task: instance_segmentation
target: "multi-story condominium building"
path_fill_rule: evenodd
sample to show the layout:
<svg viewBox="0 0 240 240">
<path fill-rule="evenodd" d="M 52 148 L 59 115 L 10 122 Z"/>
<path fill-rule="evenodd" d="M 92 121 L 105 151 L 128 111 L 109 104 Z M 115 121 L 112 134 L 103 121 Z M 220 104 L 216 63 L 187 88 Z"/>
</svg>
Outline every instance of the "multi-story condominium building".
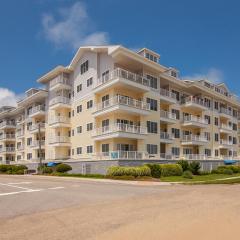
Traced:
<svg viewBox="0 0 240 240">
<path fill-rule="evenodd" d="M 215 84 L 205 80 L 196 81 L 180 79 L 178 70 L 160 65 L 160 55 L 148 49 L 144 48 L 137 53 L 118 45 L 116 46 L 98 46 L 80 47 L 68 67 L 58 66 L 37 80 L 40 83 L 44 85 L 44 89 L 31 89 L 26 92 L 26 97 L 18 103 L 16 108 L 3 107 L 0 113 L 0 158 L 1 162 L 10 161 L 37 161 L 41 157 L 47 160 L 67 160 L 140 159 L 176 159 L 182 157 L 189 159 L 217 159 L 239 156 L 238 135 L 238 118 L 240 111 L 240 101 L 230 92 L 225 84 Z"/>
</svg>

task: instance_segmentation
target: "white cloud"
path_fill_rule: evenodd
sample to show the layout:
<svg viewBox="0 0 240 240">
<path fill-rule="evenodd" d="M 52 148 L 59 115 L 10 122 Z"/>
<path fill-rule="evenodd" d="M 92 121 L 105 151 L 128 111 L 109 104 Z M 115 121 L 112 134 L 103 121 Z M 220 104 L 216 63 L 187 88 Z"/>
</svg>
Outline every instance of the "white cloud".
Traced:
<svg viewBox="0 0 240 240">
<path fill-rule="evenodd" d="M 196 80 L 206 79 L 212 82 L 218 84 L 216 83 L 220 83 L 224 82 L 224 75 L 222 71 L 218 69 L 214 68 L 210 68 L 205 74 L 203 73 L 195 74 L 187 76 L 184 76 L 183 79 Z"/>
<path fill-rule="evenodd" d="M 108 43 L 108 33 L 104 32 L 93 31 L 93 24 L 87 12 L 86 8 L 84 4 L 80 2 L 76 2 L 71 7 L 58 9 L 57 13 L 55 16 L 52 14 L 44 14 L 42 18 L 43 33 L 45 38 L 53 43 L 57 47 L 69 46 L 74 49 L 74 50 L 78 48 L 82 45 L 103 45 Z"/>
<path fill-rule="evenodd" d="M 6 88 L 0 88 L 0 107 L 5 106 L 16 106 L 17 102 L 22 96 L 21 94 L 18 95 Z"/>
</svg>

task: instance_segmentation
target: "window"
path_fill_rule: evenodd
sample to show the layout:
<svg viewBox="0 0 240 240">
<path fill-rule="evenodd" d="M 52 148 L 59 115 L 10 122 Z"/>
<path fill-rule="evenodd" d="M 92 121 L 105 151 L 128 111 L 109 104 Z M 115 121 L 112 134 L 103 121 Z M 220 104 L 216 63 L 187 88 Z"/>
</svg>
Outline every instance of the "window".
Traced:
<svg viewBox="0 0 240 240">
<path fill-rule="evenodd" d="M 233 137 L 233 144 L 237 144 L 237 140 L 236 137 Z"/>
<path fill-rule="evenodd" d="M 207 98 L 204 98 L 205 105 L 209 108 L 211 107 L 211 100 Z"/>
<path fill-rule="evenodd" d="M 109 70 L 108 70 L 102 73 L 102 78 L 105 82 L 106 81 L 109 79 Z"/>
<path fill-rule="evenodd" d="M 155 122 L 147 121 L 147 127 L 148 133 L 156 133 L 157 134 L 158 133 L 157 126 L 157 122 Z"/>
<path fill-rule="evenodd" d="M 82 89 L 82 84 L 81 84 L 77 86 L 77 92 L 80 92 Z"/>
<path fill-rule="evenodd" d="M 87 153 L 92 153 L 93 151 L 93 146 L 91 145 L 89 146 L 87 146 Z"/>
<path fill-rule="evenodd" d="M 102 152 L 109 152 L 109 144 L 102 144 Z"/>
<path fill-rule="evenodd" d="M 147 144 L 147 152 L 150 154 L 157 154 L 158 150 L 158 146 L 156 145 L 151 144 Z"/>
<path fill-rule="evenodd" d="M 217 150 L 215 150 L 215 156 L 218 157 L 219 153 L 219 151 Z"/>
<path fill-rule="evenodd" d="M 208 124 L 212 123 L 211 122 L 211 120 L 210 116 L 206 115 L 204 117 Z"/>
<path fill-rule="evenodd" d="M 82 147 L 77 147 L 77 155 L 83 154 L 82 153 Z"/>
<path fill-rule="evenodd" d="M 31 130 L 30 129 L 32 125 L 32 122 L 28 122 L 27 125 L 27 130 Z"/>
<path fill-rule="evenodd" d="M 30 146 L 32 143 L 32 138 L 27 138 L 27 146 Z"/>
<path fill-rule="evenodd" d="M 215 126 L 218 126 L 219 124 L 219 120 L 216 116 L 215 119 L 214 123 L 215 121 Z"/>
<path fill-rule="evenodd" d="M 180 111 L 175 109 L 172 109 L 172 113 L 176 115 L 176 119 L 178 119 L 179 121 L 180 117 Z"/>
<path fill-rule="evenodd" d="M 72 136 L 74 136 L 74 129 L 72 129 Z"/>
<path fill-rule="evenodd" d="M 85 62 L 81 64 L 80 69 L 81 67 L 81 74 L 82 74 L 88 71 L 88 60 L 86 61 Z"/>
<path fill-rule="evenodd" d="M 211 156 L 211 149 L 205 149 L 205 155 L 210 156 Z"/>
<path fill-rule="evenodd" d="M 74 149 L 72 149 L 72 155 L 74 155 Z"/>
<path fill-rule="evenodd" d="M 210 133 L 208 132 L 204 132 L 205 139 L 206 138 L 209 142 L 210 138 Z"/>
<path fill-rule="evenodd" d="M 150 75 L 147 75 L 147 79 L 149 80 L 150 87 L 156 89 L 158 88 L 157 83 L 157 78 Z"/>
<path fill-rule="evenodd" d="M 157 106 L 157 100 L 151 99 L 152 98 L 147 98 L 147 103 L 151 104 L 150 105 L 150 110 L 157 111 L 158 107 Z"/>
<path fill-rule="evenodd" d="M 89 78 L 87 81 L 87 87 L 91 86 L 93 83 L 93 78 Z"/>
<path fill-rule="evenodd" d="M 93 100 L 91 100 L 87 102 L 87 109 L 94 107 L 93 106 Z"/>
<path fill-rule="evenodd" d="M 233 123 L 232 126 L 234 131 L 237 131 L 237 124 Z"/>
<path fill-rule="evenodd" d="M 77 129 L 77 133 L 82 133 L 82 126 L 78 126 Z"/>
<path fill-rule="evenodd" d="M 93 128 L 93 123 L 88 123 L 87 126 L 87 131 L 91 131 Z"/>
<path fill-rule="evenodd" d="M 219 140 L 219 134 L 217 133 L 215 133 L 215 141 L 218 142 Z"/>
<path fill-rule="evenodd" d="M 180 138 L 180 129 L 172 128 L 172 133 L 175 139 L 176 138 Z"/>
<path fill-rule="evenodd" d="M 78 105 L 80 106 L 77 106 L 77 113 L 78 113 L 82 112 L 82 105 Z"/>
<path fill-rule="evenodd" d="M 32 158 L 32 153 L 27 153 L 27 160 L 31 160 Z"/>
<path fill-rule="evenodd" d="M 74 110 L 72 110 L 72 117 L 74 117 Z"/>
<path fill-rule="evenodd" d="M 172 89 L 171 92 L 176 95 L 176 98 L 179 102 L 180 98 L 180 93 L 177 91 Z"/>
<path fill-rule="evenodd" d="M 177 156 L 181 155 L 180 154 L 180 148 L 176 147 L 172 147 L 172 155 Z"/>
<path fill-rule="evenodd" d="M 219 110 L 219 103 L 215 101 L 214 104 L 214 108 L 215 110 Z"/>
</svg>

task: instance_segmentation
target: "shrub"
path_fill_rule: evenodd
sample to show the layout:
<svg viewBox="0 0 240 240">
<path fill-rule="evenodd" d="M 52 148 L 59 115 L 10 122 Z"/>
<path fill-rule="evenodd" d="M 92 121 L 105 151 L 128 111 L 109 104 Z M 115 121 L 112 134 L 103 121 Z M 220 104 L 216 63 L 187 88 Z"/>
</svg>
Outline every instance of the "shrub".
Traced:
<svg viewBox="0 0 240 240">
<path fill-rule="evenodd" d="M 149 167 L 151 172 L 151 176 L 155 178 L 160 178 L 161 176 L 161 165 L 159 164 L 147 164 L 145 165 Z"/>
<path fill-rule="evenodd" d="M 232 170 L 234 174 L 235 173 L 240 173 L 240 166 L 237 166 L 231 165 L 229 166 L 219 166 L 217 169 L 218 173 L 220 174 L 224 172 L 224 170 L 229 169 L 227 170 Z"/>
<path fill-rule="evenodd" d="M 234 174 L 232 173 L 234 172 L 230 169 L 224 169 L 223 172 L 223 174 L 230 175 Z"/>
<path fill-rule="evenodd" d="M 207 171 L 201 171 L 200 170 L 199 175 L 209 175 L 211 173 Z"/>
<path fill-rule="evenodd" d="M 72 168 L 71 166 L 67 164 L 61 163 L 62 164 L 58 164 L 56 167 L 56 172 L 64 173 L 69 171 L 73 169 Z"/>
<path fill-rule="evenodd" d="M 53 171 L 54 170 L 50 167 L 45 166 L 41 169 L 43 174 L 51 174 Z"/>
<path fill-rule="evenodd" d="M 183 170 L 181 166 L 182 165 L 176 164 L 161 164 L 161 176 L 165 177 L 168 176 L 181 176 L 183 172 Z"/>
<path fill-rule="evenodd" d="M 189 165 L 188 161 L 184 160 L 180 160 L 176 163 L 180 165 L 181 165 L 181 166 L 184 172 L 185 171 L 189 170 Z"/>
<path fill-rule="evenodd" d="M 188 171 L 184 171 L 182 176 L 185 178 L 190 179 L 194 178 L 193 177 L 193 175 L 191 171 L 187 170 Z"/>
<path fill-rule="evenodd" d="M 201 167 L 200 162 L 194 161 L 190 163 L 189 166 L 189 170 L 195 175 L 199 175 L 200 173 L 200 171 Z"/>
<path fill-rule="evenodd" d="M 217 169 L 213 169 L 211 172 L 211 174 L 219 174 L 219 171 Z"/>
<path fill-rule="evenodd" d="M 148 166 L 132 167 L 125 167 L 113 166 L 108 169 L 107 174 L 109 176 L 132 176 L 136 177 L 143 176 L 151 176 L 151 171 L 149 167 Z"/>
<path fill-rule="evenodd" d="M 9 170 L 11 165 L 7 165 L 3 164 L 5 165 L 0 165 L 0 171 L 1 173 L 5 173 Z"/>
<path fill-rule="evenodd" d="M 28 168 L 24 165 L 10 165 L 2 164 L 4 165 L 0 165 L 0 173 L 13 174 L 24 174 L 24 170 L 25 170 Z"/>
</svg>

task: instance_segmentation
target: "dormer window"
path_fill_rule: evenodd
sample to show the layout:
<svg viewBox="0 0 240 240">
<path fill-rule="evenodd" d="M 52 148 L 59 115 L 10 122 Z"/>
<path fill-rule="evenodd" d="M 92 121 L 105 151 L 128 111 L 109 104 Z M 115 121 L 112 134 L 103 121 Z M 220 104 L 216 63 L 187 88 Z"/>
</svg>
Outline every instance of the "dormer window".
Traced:
<svg viewBox="0 0 240 240">
<path fill-rule="evenodd" d="M 171 76 L 175 78 L 177 78 L 177 72 L 172 70 L 171 72 Z"/>
<path fill-rule="evenodd" d="M 137 53 L 143 56 L 149 60 L 157 63 L 159 62 L 160 55 L 149 49 L 145 48 L 142 49 Z"/>
</svg>

